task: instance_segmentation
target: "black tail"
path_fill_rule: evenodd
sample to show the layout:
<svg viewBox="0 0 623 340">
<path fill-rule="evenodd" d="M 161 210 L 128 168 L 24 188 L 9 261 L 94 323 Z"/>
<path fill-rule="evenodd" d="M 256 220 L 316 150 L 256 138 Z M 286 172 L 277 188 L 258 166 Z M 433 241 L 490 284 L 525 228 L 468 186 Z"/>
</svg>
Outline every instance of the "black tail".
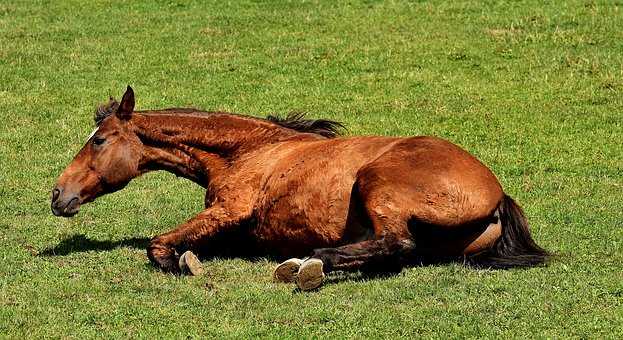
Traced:
<svg viewBox="0 0 623 340">
<path fill-rule="evenodd" d="M 483 253 L 476 255 L 469 259 L 470 263 L 478 267 L 500 268 L 527 267 L 537 266 L 546 264 L 550 256 L 548 252 L 536 244 L 530 234 L 528 223 L 524 215 L 522 210 L 511 197 L 505 195 L 499 207 L 500 217 L 502 228 L 502 234 L 491 249 Z"/>
</svg>

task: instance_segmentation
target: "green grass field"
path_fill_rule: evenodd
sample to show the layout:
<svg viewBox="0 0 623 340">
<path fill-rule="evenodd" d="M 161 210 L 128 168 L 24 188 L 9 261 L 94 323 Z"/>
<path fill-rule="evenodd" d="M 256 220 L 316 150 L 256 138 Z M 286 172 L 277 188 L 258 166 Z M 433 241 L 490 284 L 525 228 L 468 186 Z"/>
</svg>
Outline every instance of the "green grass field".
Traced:
<svg viewBox="0 0 623 340">
<path fill-rule="evenodd" d="M 355 338 L 399 337 L 456 338 L 623 338 L 623 2 L 583 1 L 350 2 L 316 1 L 297 2 L 111 1 L 1 1 L 0 10 L 0 338 L 188 337 Z M 351 135 L 435 135 L 449 139 L 475 154 L 496 173 L 506 191 L 525 208 L 537 242 L 559 255 L 549 267 L 524 270 L 493 271 L 469 269 L 458 264 L 408 268 L 397 276 L 375 279 L 335 276 L 317 293 L 297 293 L 292 285 L 271 283 L 272 261 L 235 259 L 206 261 L 206 277 L 176 277 L 153 270 L 143 250 L 149 238 L 172 228 L 202 209 L 203 193 L 199 187 L 166 173 L 152 173 L 136 180 L 124 190 L 85 206 L 73 220 L 53 217 L 49 208 L 49 192 L 56 178 L 84 143 L 93 126 L 92 110 L 110 95 L 120 96 L 128 83 L 137 91 L 137 109 L 189 106 L 257 115 L 298 111 L 345 122 Z"/>
</svg>

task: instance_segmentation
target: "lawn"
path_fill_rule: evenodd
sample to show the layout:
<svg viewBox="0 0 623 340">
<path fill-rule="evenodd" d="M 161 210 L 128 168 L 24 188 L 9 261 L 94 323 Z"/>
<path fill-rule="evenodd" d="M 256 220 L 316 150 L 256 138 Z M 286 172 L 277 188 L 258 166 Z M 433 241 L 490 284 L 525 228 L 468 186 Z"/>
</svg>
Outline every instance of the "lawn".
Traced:
<svg viewBox="0 0 623 340">
<path fill-rule="evenodd" d="M 447 1 L 341 1 L 270 2 L 180 1 L 1 1 L 0 11 L 0 338 L 225 337 L 438 338 L 623 338 L 623 48 L 623 4 L 619 1 L 585 1 Z M 128 83 L 135 89 L 138 109 L 187 106 L 260 116 L 297 110 L 346 123 L 349 135 L 433 135 L 446 138 L 472 152 L 494 171 L 507 192 L 524 207 L 537 242 L 558 255 L 548 267 L 508 271 L 476 270 L 456 264 L 408 268 L 395 276 L 373 279 L 333 276 L 320 291 L 299 294 L 292 285 L 271 283 L 271 272 L 276 263 L 269 260 L 217 259 L 205 263 L 208 274 L 201 277 L 176 277 L 158 272 L 149 265 L 144 249 L 150 237 L 171 229 L 202 209 L 202 189 L 169 173 L 151 173 L 131 183 L 126 189 L 87 205 L 72 219 L 54 218 L 49 209 L 49 190 L 93 128 L 93 109 L 110 95 L 120 96 Z"/>
</svg>

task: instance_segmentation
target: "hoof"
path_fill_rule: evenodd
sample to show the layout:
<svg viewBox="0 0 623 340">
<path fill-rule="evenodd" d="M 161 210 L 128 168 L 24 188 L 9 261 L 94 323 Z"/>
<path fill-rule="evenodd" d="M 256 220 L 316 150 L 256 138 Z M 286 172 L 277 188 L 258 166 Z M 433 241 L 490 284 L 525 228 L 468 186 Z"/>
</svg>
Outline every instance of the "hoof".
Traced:
<svg viewBox="0 0 623 340">
<path fill-rule="evenodd" d="M 276 267 L 273 273 L 273 278 L 274 282 L 291 283 L 295 281 L 295 278 L 303 261 L 299 259 L 295 258 L 291 258 L 280 264 Z"/>
<path fill-rule="evenodd" d="M 300 267 L 296 276 L 295 281 L 298 287 L 303 291 L 308 291 L 313 290 L 321 286 L 323 282 L 325 276 L 323 270 L 323 263 L 321 260 L 312 258 L 307 260 L 302 263 Z"/>
<path fill-rule="evenodd" d="M 182 273 L 197 276 L 202 275 L 204 271 L 203 266 L 195 254 L 190 251 L 185 251 L 187 252 L 183 253 L 179 260 L 179 266 L 182 272 Z"/>
</svg>

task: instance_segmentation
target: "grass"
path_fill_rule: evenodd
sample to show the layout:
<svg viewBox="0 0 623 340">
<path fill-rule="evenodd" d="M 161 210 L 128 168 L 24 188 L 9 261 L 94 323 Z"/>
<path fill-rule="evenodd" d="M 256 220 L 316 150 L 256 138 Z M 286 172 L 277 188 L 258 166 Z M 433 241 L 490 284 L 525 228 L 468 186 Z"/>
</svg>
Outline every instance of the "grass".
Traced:
<svg viewBox="0 0 623 340">
<path fill-rule="evenodd" d="M 623 54 L 623 4 L 617 1 L 484 1 L 480 2 L 378 1 L 233 2 L 169 1 L 94 2 L 88 6 L 80 1 L 3 1 L 0 10 L 0 338 L 205 337 L 460 338 L 623 338 Z M 198 278 L 168 276 L 149 267 L 144 248 L 148 238 L 168 230 L 201 210 L 203 192 L 192 184 L 165 173 L 153 173 L 134 181 L 128 188 L 84 207 L 75 219 L 56 219 L 49 211 L 49 189 L 91 132 L 93 107 L 111 95 L 120 96 L 127 83 L 135 87 L 138 109 L 183 106 L 225 110 L 256 115 L 301 110 L 347 123 L 351 134 L 438 135 L 465 147 L 494 170 L 508 193 L 523 204 L 538 242 L 559 256 L 549 267 L 525 270 L 485 271 L 450 265 L 411 268 L 394 277 L 366 280 L 356 276 L 335 278 L 317 293 L 294 293 L 293 286 L 271 283 L 270 274 L 275 263 L 265 260 L 216 260 L 205 263 L 209 274 Z"/>
</svg>

